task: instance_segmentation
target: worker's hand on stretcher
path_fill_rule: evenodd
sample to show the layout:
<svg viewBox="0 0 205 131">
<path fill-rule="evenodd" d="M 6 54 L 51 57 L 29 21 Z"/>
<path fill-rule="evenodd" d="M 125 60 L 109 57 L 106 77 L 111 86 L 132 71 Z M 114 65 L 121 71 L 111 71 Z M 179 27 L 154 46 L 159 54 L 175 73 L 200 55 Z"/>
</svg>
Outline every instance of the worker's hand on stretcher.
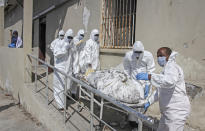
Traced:
<svg viewBox="0 0 205 131">
<path fill-rule="evenodd" d="M 150 105 L 150 102 L 146 99 L 144 100 L 139 100 L 139 103 L 136 105 L 139 107 L 143 107 L 145 111 L 145 113 Z"/>
<path fill-rule="evenodd" d="M 139 107 L 144 107 L 145 103 L 147 103 L 149 101 L 145 99 L 145 101 L 143 98 L 141 101 L 140 99 L 137 105 Z"/>
</svg>

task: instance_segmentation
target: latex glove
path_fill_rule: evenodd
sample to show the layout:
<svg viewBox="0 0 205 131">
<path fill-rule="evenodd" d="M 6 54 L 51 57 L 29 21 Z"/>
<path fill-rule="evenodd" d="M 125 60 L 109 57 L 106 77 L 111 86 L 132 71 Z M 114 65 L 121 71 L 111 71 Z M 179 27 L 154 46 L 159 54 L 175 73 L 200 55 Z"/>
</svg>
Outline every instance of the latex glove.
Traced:
<svg viewBox="0 0 205 131">
<path fill-rule="evenodd" d="M 136 79 L 139 80 L 149 80 L 148 77 L 148 73 L 139 73 L 136 75 Z"/>
<path fill-rule="evenodd" d="M 144 98 L 146 99 L 147 98 L 149 93 L 150 87 L 149 85 L 145 85 L 144 94 Z"/>
<path fill-rule="evenodd" d="M 146 104 L 145 102 L 144 109 L 146 111 L 150 105 L 150 103 L 148 101 Z"/>
</svg>

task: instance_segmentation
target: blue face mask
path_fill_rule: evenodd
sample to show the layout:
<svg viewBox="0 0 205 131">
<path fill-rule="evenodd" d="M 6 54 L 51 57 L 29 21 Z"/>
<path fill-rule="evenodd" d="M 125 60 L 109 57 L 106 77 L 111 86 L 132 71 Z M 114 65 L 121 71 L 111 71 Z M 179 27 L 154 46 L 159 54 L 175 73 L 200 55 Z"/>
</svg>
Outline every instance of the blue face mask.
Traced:
<svg viewBox="0 0 205 131">
<path fill-rule="evenodd" d="M 157 60 L 158 60 L 158 64 L 162 67 L 164 67 L 167 61 L 166 62 L 166 57 L 164 56 L 160 57 L 158 57 Z"/>
</svg>

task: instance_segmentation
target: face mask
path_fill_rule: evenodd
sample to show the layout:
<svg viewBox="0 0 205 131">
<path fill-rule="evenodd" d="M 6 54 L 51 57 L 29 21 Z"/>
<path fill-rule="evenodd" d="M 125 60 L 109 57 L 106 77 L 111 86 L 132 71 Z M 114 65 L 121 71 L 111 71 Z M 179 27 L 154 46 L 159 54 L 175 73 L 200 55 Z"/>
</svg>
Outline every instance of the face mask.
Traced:
<svg viewBox="0 0 205 131">
<path fill-rule="evenodd" d="M 81 35 L 79 36 L 79 40 L 81 40 L 85 37 L 82 35 Z"/>
<path fill-rule="evenodd" d="M 160 57 L 158 57 L 157 60 L 158 60 L 158 64 L 162 67 L 164 67 L 167 61 L 166 62 L 166 57 L 164 56 Z"/>
<path fill-rule="evenodd" d="M 66 39 L 68 40 L 66 41 L 70 43 L 72 40 L 73 39 Z"/>
<path fill-rule="evenodd" d="M 99 38 L 99 36 L 94 36 L 94 41 L 96 41 L 97 42 Z"/>
<path fill-rule="evenodd" d="M 64 36 L 60 35 L 60 37 L 59 37 L 61 40 L 64 39 Z"/>
<path fill-rule="evenodd" d="M 133 54 L 136 59 L 140 59 L 139 58 L 141 54 L 142 53 L 133 53 Z"/>
<path fill-rule="evenodd" d="M 67 36 L 67 42 L 69 42 L 70 43 L 73 39 L 73 37 L 71 36 Z"/>
</svg>

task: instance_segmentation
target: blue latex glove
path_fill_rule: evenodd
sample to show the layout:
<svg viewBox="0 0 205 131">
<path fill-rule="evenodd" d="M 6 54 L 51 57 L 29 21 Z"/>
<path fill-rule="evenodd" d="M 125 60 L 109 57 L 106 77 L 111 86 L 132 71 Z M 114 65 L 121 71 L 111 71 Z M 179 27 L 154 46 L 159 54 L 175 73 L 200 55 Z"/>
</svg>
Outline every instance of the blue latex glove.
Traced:
<svg viewBox="0 0 205 131">
<path fill-rule="evenodd" d="M 148 96 L 150 88 L 149 85 L 145 85 L 144 94 L 144 95 L 145 100 Z"/>
<path fill-rule="evenodd" d="M 148 73 L 139 73 L 136 75 L 136 79 L 139 80 L 149 80 L 148 77 Z"/>
<path fill-rule="evenodd" d="M 150 105 L 150 103 L 148 101 L 144 106 L 144 110 L 147 111 L 147 110 Z"/>
</svg>

